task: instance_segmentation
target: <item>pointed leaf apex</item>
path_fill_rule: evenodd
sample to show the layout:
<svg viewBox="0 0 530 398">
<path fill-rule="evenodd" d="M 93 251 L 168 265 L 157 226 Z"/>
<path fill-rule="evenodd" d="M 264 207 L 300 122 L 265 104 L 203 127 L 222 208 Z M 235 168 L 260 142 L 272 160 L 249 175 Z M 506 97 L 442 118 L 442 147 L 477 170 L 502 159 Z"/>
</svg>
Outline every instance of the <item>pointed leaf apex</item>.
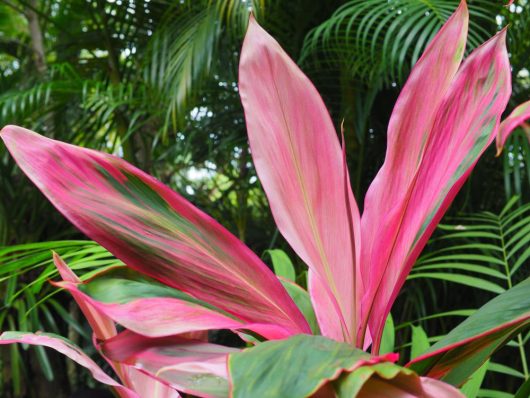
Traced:
<svg viewBox="0 0 530 398">
<path fill-rule="evenodd" d="M 11 135 L 16 127 L 17 126 L 9 125 L 5 125 L 0 131 L 0 137 L 5 141 L 8 135 Z"/>
<path fill-rule="evenodd" d="M 15 143 L 19 143 L 26 140 L 32 140 L 40 138 L 44 138 L 33 132 L 25 128 L 19 126 L 13 125 L 7 125 L 2 128 L 0 132 L 0 137 L 11 152 L 14 149 Z"/>
<path fill-rule="evenodd" d="M 245 41 L 247 37 L 247 36 L 257 28 L 261 28 L 255 17 L 253 12 L 250 12 L 249 17 L 247 28 L 247 31 L 245 37 Z"/>
<path fill-rule="evenodd" d="M 53 260 L 55 265 L 58 270 L 61 277 L 64 281 L 75 283 L 81 283 L 81 280 L 77 276 L 68 266 L 56 252 L 52 250 Z"/>
<path fill-rule="evenodd" d="M 457 8 L 451 17 L 448 21 L 454 18 L 469 19 L 469 12 L 467 2 L 466 0 L 461 0 L 458 7 Z"/>
<path fill-rule="evenodd" d="M 496 152 L 495 157 L 498 157 L 502 154 L 503 148 L 502 144 L 501 146 L 497 145 L 497 149 Z"/>
<path fill-rule="evenodd" d="M 458 11 L 464 11 L 464 9 L 467 13 L 468 11 L 467 1 L 465 0 L 461 0 L 461 1 L 457 10 Z"/>
<path fill-rule="evenodd" d="M 507 25 L 494 36 L 489 40 L 496 42 L 497 46 L 502 47 L 506 50 L 506 41 L 507 31 L 509 26 Z"/>
</svg>

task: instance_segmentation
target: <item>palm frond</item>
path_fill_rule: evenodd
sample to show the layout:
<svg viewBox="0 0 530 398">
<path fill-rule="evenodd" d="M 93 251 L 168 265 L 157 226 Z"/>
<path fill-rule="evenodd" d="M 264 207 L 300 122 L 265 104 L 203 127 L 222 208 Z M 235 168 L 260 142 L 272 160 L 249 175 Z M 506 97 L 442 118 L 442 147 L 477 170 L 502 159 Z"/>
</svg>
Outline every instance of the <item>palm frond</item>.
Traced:
<svg viewBox="0 0 530 398">
<path fill-rule="evenodd" d="M 450 284 L 449 291 L 461 293 L 454 295 L 459 304 L 464 296 L 467 302 L 487 301 L 493 293 L 502 293 L 530 275 L 530 268 L 525 265 L 530 257 L 530 203 L 518 207 L 519 199 L 514 196 L 498 214 L 487 211 L 475 214 L 463 215 L 451 220 L 451 224 L 440 224 L 436 238 L 432 239 L 427 248 L 427 252 L 416 263 L 408 279 L 434 280 L 443 281 Z M 519 334 L 507 345 L 516 352 L 510 352 L 508 363 L 493 362 L 488 365 L 488 371 L 503 376 L 503 380 L 513 378 L 518 379 L 513 383 L 518 384 L 530 375 L 527 362 L 526 349 L 529 335 Z M 489 396 L 497 393 L 493 390 L 481 390 L 478 396 Z M 453 311 L 433 315 L 426 319 L 436 319 Z M 518 355 L 519 361 L 513 361 L 513 355 Z M 458 290 L 455 285 L 460 285 L 466 288 Z M 411 323 L 407 323 L 397 328 L 403 328 Z M 499 359 L 504 358 L 501 351 Z"/>
<path fill-rule="evenodd" d="M 197 95 L 204 86 L 205 82 L 210 80 L 219 49 L 224 43 L 229 51 L 235 51 L 236 45 L 244 35 L 250 11 L 259 17 L 266 8 L 264 0 L 255 0 L 247 2 L 235 1 L 217 1 L 186 2 L 171 8 L 166 12 L 161 26 L 155 31 L 148 47 L 143 73 L 144 79 L 154 91 L 159 103 L 163 104 L 166 109 L 164 129 L 182 127 L 184 118 L 190 107 L 197 99 Z"/>
<path fill-rule="evenodd" d="M 108 251 L 92 241 L 80 240 L 64 240 L 62 241 L 55 241 L 31 243 L 0 247 L 0 282 L 6 282 L 14 278 L 25 275 L 29 272 L 38 273 L 37 277 L 32 278 L 32 282 L 25 287 L 25 289 L 31 288 L 34 295 L 38 294 L 47 281 L 59 275 L 52 261 L 52 250 L 58 253 L 79 276 L 84 279 L 106 268 L 123 265 L 120 261 L 115 259 Z M 22 290 L 15 290 L 12 295 L 7 295 L 5 300 L 13 300 Z"/>
<path fill-rule="evenodd" d="M 28 79 L 24 88 L 19 85 L 4 91 L 0 96 L 0 124 L 4 125 L 10 123 L 25 123 L 29 125 L 35 125 L 34 120 L 49 114 L 65 103 L 71 103 L 73 95 L 79 97 L 83 85 L 81 77 L 77 74 L 74 68 L 68 63 L 63 63 L 50 66 L 47 79 L 39 81 L 32 81 Z M 3 78 L 8 79 L 13 76 Z"/>
<path fill-rule="evenodd" d="M 382 81 L 388 85 L 393 82 L 403 82 L 407 72 L 420 56 L 425 47 L 458 6 L 459 0 L 435 0 L 431 1 L 411 0 L 352 0 L 343 5 L 326 21 L 311 31 L 306 38 L 301 56 L 302 62 L 326 68 L 332 66 L 342 65 L 350 72 L 351 76 L 366 82 Z M 488 39 L 492 32 L 483 27 L 488 25 L 495 29 L 495 16 L 501 6 L 485 0 L 469 1 L 471 19 L 469 38 L 469 46 L 473 48 Z"/>
<path fill-rule="evenodd" d="M 74 318 L 63 302 L 53 297 L 60 291 L 48 285 L 47 281 L 56 277 L 58 273 L 53 264 L 50 250 L 55 250 L 64 257 L 83 279 L 108 267 L 123 265 L 103 248 L 91 241 L 53 241 L 0 247 L 0 283 L 3 287 L 4 296 L 0 309 L 0 330 L 11 330 L 32 331 L 45 330 L 58 334 L 62 334 L 60 319 L 89 343 L 91 338 L 90 334 L 80 321 Z M 24 352 L 18 347 L 10 351 L 11 370 L 17 376 L 12 379 L 15 391 L 22 391 L 24 382 Z M 46 350 L 38 348 L 32 348 L 39 366 L 48 382 L 54 380 L 55 374 Z"/>
</svg>

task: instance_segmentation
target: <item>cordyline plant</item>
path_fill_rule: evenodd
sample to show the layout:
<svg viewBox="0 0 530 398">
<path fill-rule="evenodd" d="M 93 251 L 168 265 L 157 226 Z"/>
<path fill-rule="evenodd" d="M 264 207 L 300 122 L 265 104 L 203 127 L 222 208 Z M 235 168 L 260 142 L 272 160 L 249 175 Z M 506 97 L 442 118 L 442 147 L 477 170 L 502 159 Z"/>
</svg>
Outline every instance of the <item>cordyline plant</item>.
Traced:
<svg viewBox="0 0 530 398">
<path fill-rule="evenodd" d="M 121 383 L 114 381 L 76 347 L 60 337 L 43 333 L 5 332 L 0 336 L 0 344 L 23 343 L 53 347 L 90 370 L 96 379 L 113 387 L 120 397 L 177 397 L 181 392 L 201 397 L 462 397 L 455 387 L 461 385 L 490 355 L 530 322 L 530 281 L 526 281 L 493 299 L 407 367 L 396 366 L 397 354 L 379 355 L 383 328 L 392 305 L 421 249 L 483 152 L 497 136 L 499 149 L 512 129 L 530 116 L 530 102 L 519 107 L 503 124 L 498 123 L 511 94 L 510 69 L 503 30 L 470 54 L 462 64 L 468 27 L 468 11 L 464 0 L 433 40 L 415 66 L 396 103 L 388 128 L 388 147 L 385 162 L 368 191 L 361 219 L 350 185 L 345 155 L 323 101 L 312 84 L 281 48 L 251 17 L 241 54 L 239 85 L 253 158 L 279 230 L 308 267 L 308 292 L 290 281 L 276 277 L 254 253 L 218 223 L 152 177 L 114 156 L 48 139 L 20 127 L 6 126 L 0 135 L 22 170 L 73 224 L 124 262 L 126 266 L 105 271 L 82 283 L 56 254 L 53 258 L 63 280 L 55 284 L 71 292 L 94 330 L 94 344 L 113 368 Z M 254 347 L 241 350 L 208 343 L 204 331 L 229 328 Z M 115 324 L 125 328 L 119 334 Z"/>
</svg>

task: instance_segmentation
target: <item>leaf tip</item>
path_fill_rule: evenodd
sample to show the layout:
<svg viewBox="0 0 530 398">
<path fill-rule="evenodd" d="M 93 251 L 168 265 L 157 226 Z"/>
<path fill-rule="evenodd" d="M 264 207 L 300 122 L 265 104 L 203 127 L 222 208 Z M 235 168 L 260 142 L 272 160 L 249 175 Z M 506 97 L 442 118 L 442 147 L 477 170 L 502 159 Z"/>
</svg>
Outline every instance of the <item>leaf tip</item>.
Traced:
<svg viewBox="0 0 530 398">
<path fill-rule="evenodd" d="M 60 256 L 54 251 L 52 251 L 53 260 L 56 267 L 62 279 L 67 282 L 80 283 L 81 281 L 77 276 L 68 266 Z"/>
<path fill-rule="evenodd" d="M 499 157 L 502 153 L 503 149 L 503 145 L 501 144 L 502 145 L 497 144 L 496 152 L 495 157 Z"/>
<path fill-rule="evenodd" d="M 26 140 L 34 140 L 37 138 L 43 138 L 38 134 L 30 130 L 20 126 L 14 125 L 5 125 L 0 131 L 0 136 L 6 145 L 10 150 L 13 150 L 16 143 L 22 142 Z"/>
<path fill-rule="evenodd" d="M 457 11 L 464 12 L 464 10 L 467 14 L 468 10 L 467 1 L 465 0 L 461 0 L 457 9 Z"/>
<path fill-rule="evenodd" d="M 502 39 L 503 40 L 505 41 L 506 39 L 507 32 L 510 26 L 509 24 L 507 25 L 501 29 L 501 30 L 498 34 Z"/>
<path fill-rule="evenodd" d="M 16 135 L 16 130 L 20 127 L 13 125 L 5 125 L 0 131 L 0 136 L 7 144 L 7 140 L 9 140 L 15 133 Z"/>
</svg>

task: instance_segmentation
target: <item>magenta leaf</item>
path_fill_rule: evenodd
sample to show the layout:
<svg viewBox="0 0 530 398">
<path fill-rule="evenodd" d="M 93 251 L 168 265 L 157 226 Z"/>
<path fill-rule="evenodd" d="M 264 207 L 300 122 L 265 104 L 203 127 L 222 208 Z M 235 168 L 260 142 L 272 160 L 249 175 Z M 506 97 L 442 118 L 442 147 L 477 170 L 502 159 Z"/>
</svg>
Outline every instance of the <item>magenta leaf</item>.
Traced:
<svg viewBox="0 0 530 398">
<path fill-rule="evenodd" d="M 42 346 L 51 348 L 59 352 L 89 370 L 94 378 L 100 382 L 109 386 L 113 387 L 122 398 L 143 398 L 135 392 L 117 382 L 109 376 L 91 359 L 78 347 L 60 336 L 46 333 L 34 333 L 9 331 L 0 334 L 0 344 L 10 344 L 17 343 Z"/>
<path fill-rule="evenodd" d="M 402 149 L 401 144 L 390 147 L 387 157 L 396 150 L 406 154 L 407 161 L 394 165 L 394 173 L 399 176 L 403 167 L 408 171 L 401 177 L 393 178 L 393 174 L 383 179 L 376 177 L 374 189 L 367 195 L 365 212 L 363 216 L 363 278 L 367 292 L 364 304 L 367 311 L 364 315 L 364 320 L 369 323 L 374 339 L 374 349 L 377 353 L 384 321 L 411 268 L 435 227 L 481 155 L 495 137 L 501 115 L 507 104 L 511 91 L 510 69 L 505 44 L 505 31 L 502 31 L 473 52 L 457 73 L 439 105 L 431 122 L 422 126 L 429 134 L 415 135 L 421 142 L 416 156 L 412 156 L 406 147 Z M 388 197 L 386 192 L 394 192 L 393 197 Z M 417 90 L 428 90 L 418 85 Z M 452 21 L 460 14 L 458 10 Z M 446 32 L 448 28 L 444 28 L 440 34 Z M 384 185 L 385 191 L 384 196 L 381 190 Z"/>
<path fill-rule="evenodd" d="M 309 290 L 322 333 L 337 340 L 353 342 L 356 328 L 355 289 L 355 251 L 350 222 L 352 218 L 354 228 L 359 228 L 359 215 L 354 199 L 349 209 L 345 200 L 350 191 L 349 180 L 346 186 L 340 145 L 333 124 L 325 106 L 314 86 L 274 39 L 251 17 L 242 50 L 239 71 L 239 88 L 244 109 L 251 151 L 256 169 L 268 198 L 275 221 L 281 233 L 309 267 L 312 275 Z"/>
<path fill-rule="evenodd" d="M 530 119 L 530 101 L 528 101 L 522 104 L 521 104 L 515 108 L 512 112 L 501 124 L 496 138 L 497 156 L 501 154 L 502 150 L 507 138 L 513 130 L 524 123 L 528 119 Z"/>
<path fill-rule="evenodd" d="M 52 140 L 20 127 L 8 126 L 2 130 L 1 136 L 21 168 L 57 208 L 79 229 L 106 248 L 130 267 L 206 302 L 212 302 L 221 309 L 245 321 L 256 325 L 253 330 L 267 338 L 280 338 L 292 334 L 310 332 L 309 326 L 278 280 L 265 264 L 240 241 L 214 220 L 155 179 L 117 157 Z"/>
<path fill-rule="evenodd" d="M 149 338 L 127 331 L 103 343 L 103 352 L 112 360 L 124 362 L 146 374 L 156 378 L 176 389 L 199 397 L 212 398 L 224 398 L 228 396 L 228 387 L 226 362 L 228 354 L 240 351 L 236 349 L 208 343 L 186 339 L 179 337 Z"/>
<path fill-rule="evenodd" d="M 84 283 L 59 282 L 54 284 L 69 291 L 80 302 L 84 303 L 106 317 L 137 333 L 152 337 L 159 337 L 215 329 L 252 329 L 254 324 L 247 324 L 208 304 L 195 299 L 183 293 L 125 269 L 115 269 L 99 275 Z M 283 331 L 279 328 L 278 333 Z"/>
</svg>

